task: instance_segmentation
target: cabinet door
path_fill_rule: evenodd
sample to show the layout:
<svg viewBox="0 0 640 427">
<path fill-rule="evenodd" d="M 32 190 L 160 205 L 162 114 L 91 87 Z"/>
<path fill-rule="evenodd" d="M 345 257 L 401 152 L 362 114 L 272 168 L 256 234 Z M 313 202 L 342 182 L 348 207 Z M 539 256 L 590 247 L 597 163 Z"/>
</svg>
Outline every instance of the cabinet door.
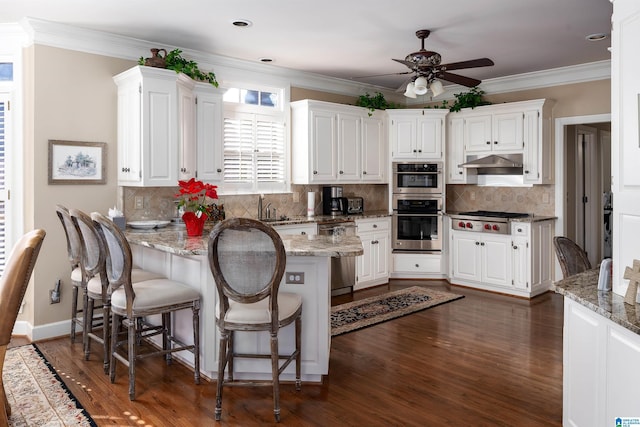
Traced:
<svg viewBox="0 0 640 427">
<path fill-rule="evenodd" d="M 178 178 L 178 142 L 177 101 L 177 90 L 175 80 L 145 79 L 142 89 L 142 158 L 143 184 L 149 186 L 175 186 Z"/>
<path fill-rule="evenodd" d="M 374 279 L 373 264 L 373 256 L 372 256 L 374 249 L 374 233 L 358 233 L 361 240 L 364 252 L 363 255 L 357 257 L 356 271 L 357 283 L 358 284 L 370 281 Z"/>
<path fill-rule="evenodd" d="M 310 152 L 312 157 L 311 161 L 312 169 L 312 181 L 319 183 L 330 183 L 336 181 L 337 171 L 337 166 L 336 162 L 337 156 L 337 132 L 335 127 L 336 119 L 336 115 L 332 112 L 320 110 L 311 110 L 311 139 L 310 144 L 312 145 Z"/>
<path fill-rule="evenodd" d="M 197 104 L 196 102 L 196 129 L 197 151 L 197 174 L 199 179 L 211 183 L 221 183 L 223 179 L 223 136 L 222 132 L 223 120 L 222 95 L 214 92 L 213 88 L 203 87 L 197 84 L 196 89 Z"/>
<path fill-rule="evenodd" d="M 392 156 L 394 158 L 407 158 L 411 159 L 416 157 L 417 152 L 416 145 L 417 131 L 415 118 L 395 117 L 392 119 L 391 130 Z"/>
<path fill-rule="evenodd" d="M 452 232 L 452 247 L 451 251 L 452 261 L 452 277 L 467 280 L 477 281 L 481 280 L 480 243 L 472 233 L 460 232 Z"/>
<path fill-rule="evenodd" d="M 337 180 L 341 182 L 359 182 L 360 178 L 361 152 L 361 136 L 362 126 L 360 117 L 355 115 L 341 113 L 337 114 L 338 130 L 337 148 L 338 168 Z"/>
<path fill-rule="evenodd" d="M 118 122 L 117 126 L 118 140 L 117 146 L 118 152 L 118 172 L 117 176 L 119 185 L 135 185 L 140 183 L 142 178 L 141 169 L 141 106 L 141 95 L 138 84 L 121 87 L 118 90 Z"/>
<path fill-rule="evenodd" d="M 544 182 L 550 182 L 552 174 L 553 165 L 551 163 L 550 159 L 546 159 L 547 164 L 545 168 L 545 172 L 546 177 L 543 177 L 541 160 L 542 146 L 542 142 L 540 138 L 539 123 L 539 110 L 525 112 L 523 133 L 524 141 L 523 168 L 523 179 L 525 183 L 532 184 L 540 184 Z"/>
<path fill-rule="evenodd" d="M 195 96 L 193 92 L 193 88 L 179 83 L 178 86 L 178 116 L 179 138 L 178 144 L 179 150 L 179 179 L 186 180 L 196 176 L 196 113 Z"/>
<path fill-rule="evenodd" d="M 493 137 L 492 146 L 492 151 L 509 151 L 507 152 L 519 151 L 523 149 L 523 123 L 524 119 L 522 110 L 515 112 L 493 114 L 492 125 L 492 133 Z"/>
<path fill-rule="evenodd" d="M 511 260 L 512 268 L 512 283 L 515 288 L 522 289 L 529 289 L 530 275 L 529 271 L 530 265 L 530 249 L 528 239 L 521 237 L 514 238 L 511 252 L 512 256 Z"/>
<path fill-rule="evenodd" d="M 510 285 L 511 279 L 511 242 L 509 236 L 492 236 L 485 237 L 481 243 L 482 251 L 482 282 L 495 285 L 506 286 Z"/>
<path fill-rule="evenodd" d="M 465 162 L 464 155 L 464 119 L 460 118 L 456 118 L 449 121 L 449 126 L 447 130 L 449 140 L 448 145 L 447 160 L 448 168 L 447 175 L 449 183 L 466 183 L 466 173 L 465 169 L 458 166 Z"/>
<path fill-rule="evenodd" d="M 464 122 L 464 144 L 466 152 L 483 152 L 490 151 L 492 143 L 491 120 L 492 119 L 491 115 L 482 115 L 482 116 L 467 117 Z"/>
<path fill-rule="evenodd" d="M 442 119 L 426 118 L 418 118 L 417 121 L 416 157 L 419 159 L 442 159 Z"/>
<path fill-rule="evenodd" d="M 373 257 L 374 260 L 373 265 L 373 273 L 374 279 L 387 278 L 389 277 L 389 264 L 390 244 L 390 240 L 389 231 L 376 233 L 374 236 L 375 250 Z"/>
<path fill-rule="evenodd" d="M 386 182 L 387 150 L 388 149 L 385 143 L 384 123 L 383 119 L 375 117 L 367 117 L 362 120 L 362 165 L 362 173 L 361 177 L 363 182 L 371 182 L 382 183 Z"/>
</svg>

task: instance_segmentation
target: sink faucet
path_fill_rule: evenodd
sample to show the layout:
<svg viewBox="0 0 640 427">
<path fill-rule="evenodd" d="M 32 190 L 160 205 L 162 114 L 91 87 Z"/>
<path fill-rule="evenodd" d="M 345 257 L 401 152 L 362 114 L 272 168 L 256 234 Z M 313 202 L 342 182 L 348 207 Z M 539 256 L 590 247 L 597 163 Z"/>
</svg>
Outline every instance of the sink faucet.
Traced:
<svg viewBox="0 0 640 427">
<path fill-rule="evenodd" d="M 270 203 L 268 203 L 265 209 L 266 213 L 266 219 L 270 219 L 271 217 L 271 212 L 270 208 L 272 204 Z"/>
<path fill-rule="evenodd" d="M 263 219 L 263 215 L 262 206 L 264 197 L 261 193 L 259 196 L 258 203 L 258 219 L 261 220 Z"/>
</svg>

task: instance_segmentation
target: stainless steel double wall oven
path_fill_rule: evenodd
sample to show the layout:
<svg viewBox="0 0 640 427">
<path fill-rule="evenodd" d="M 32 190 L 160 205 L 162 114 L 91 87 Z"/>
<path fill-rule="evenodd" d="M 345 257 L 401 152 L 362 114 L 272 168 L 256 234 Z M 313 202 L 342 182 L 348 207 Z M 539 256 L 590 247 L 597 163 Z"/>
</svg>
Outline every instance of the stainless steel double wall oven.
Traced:
<svg viewBox="0 0 640 427">
<path fill-rule="evenodd" d="M 442 248 L 444 189 L 444 177 L 441 162 L 394 162 L 392 166 L 393 184 L 392 188 L 393 226 L 392 246 L 394 252 L 440 252 Z"/>
</svg>

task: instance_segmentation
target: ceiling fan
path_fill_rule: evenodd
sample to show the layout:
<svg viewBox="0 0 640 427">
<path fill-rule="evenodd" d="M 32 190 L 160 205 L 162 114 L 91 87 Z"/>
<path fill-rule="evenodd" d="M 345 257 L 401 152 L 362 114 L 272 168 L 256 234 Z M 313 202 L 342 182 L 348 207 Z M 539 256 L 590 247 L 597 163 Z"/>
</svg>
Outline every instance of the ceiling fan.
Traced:
<svg viewBox="0 0 640 427">
<path fill-rule="evenodd" d="M 406 66 L 412 71 L 395 74 L 415 74 L 411 78 L 400 87 L 397 91 L 402 91 L 406 87 L 405 96 L 414 98 L 418 95 L 426 94 L 427 90 L 430 88 L 436 97 L 443 92 L 442 83 L 435 79 L 444 80 L 469 87 L 474 87 L 480 84 L 482 81 L 472 78 L 448 72 L 451 70 L 489 66 L 495 65 L 493 61 L 487 58 L 482 58 L 446 64 L 441 64 L 441 55 L 436 52 L 426 50 L 424 46 L 424 40 L 430 35 L 430 30 L 417 30 L 416 35 L 421 41 L 421 50 L 408 54 L 403 60 L 399 59 L 392 59 Z"/>
</svg>

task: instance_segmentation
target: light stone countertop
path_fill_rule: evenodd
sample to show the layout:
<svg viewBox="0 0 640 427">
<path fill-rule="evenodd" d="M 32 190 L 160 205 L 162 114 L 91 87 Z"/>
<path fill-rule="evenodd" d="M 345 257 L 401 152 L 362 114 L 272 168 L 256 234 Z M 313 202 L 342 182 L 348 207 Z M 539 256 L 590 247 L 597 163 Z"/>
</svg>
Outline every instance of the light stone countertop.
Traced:
<svg viewBox="0 0 640 427">
<path fill-rule="evenodd" d="M 164 228 L 150 230 L 126 229 L 125 235 L 130 244 L 136 244 L 174 254 L 181 255 L 207 255 L 209 234 L 213 226 L 206 226 L 202 237 L 188 237 L 184 226 L 177 226 L 171 225 Z M 362 243 L 358 236 L 342 236 L 338 239 L 331 236 L 289 235 L 282 238 L 287 256 L 315 256 L 336 257 L 357 256 L 364 254 Z"/>
<path fill-rule="evenodd" d="M 624 297 L 613 293 L 612 291 L 601 291 L 597 290 L 597 284 L 600 270 L 596 268 L 567 278 L 554 283 L 553 290 L 558 293 L 579 303 L 585 307 L 618 324 L 636 334 L 640 334 L 640 304 L 629 305 L 624 303 Z"/>
</svg>

